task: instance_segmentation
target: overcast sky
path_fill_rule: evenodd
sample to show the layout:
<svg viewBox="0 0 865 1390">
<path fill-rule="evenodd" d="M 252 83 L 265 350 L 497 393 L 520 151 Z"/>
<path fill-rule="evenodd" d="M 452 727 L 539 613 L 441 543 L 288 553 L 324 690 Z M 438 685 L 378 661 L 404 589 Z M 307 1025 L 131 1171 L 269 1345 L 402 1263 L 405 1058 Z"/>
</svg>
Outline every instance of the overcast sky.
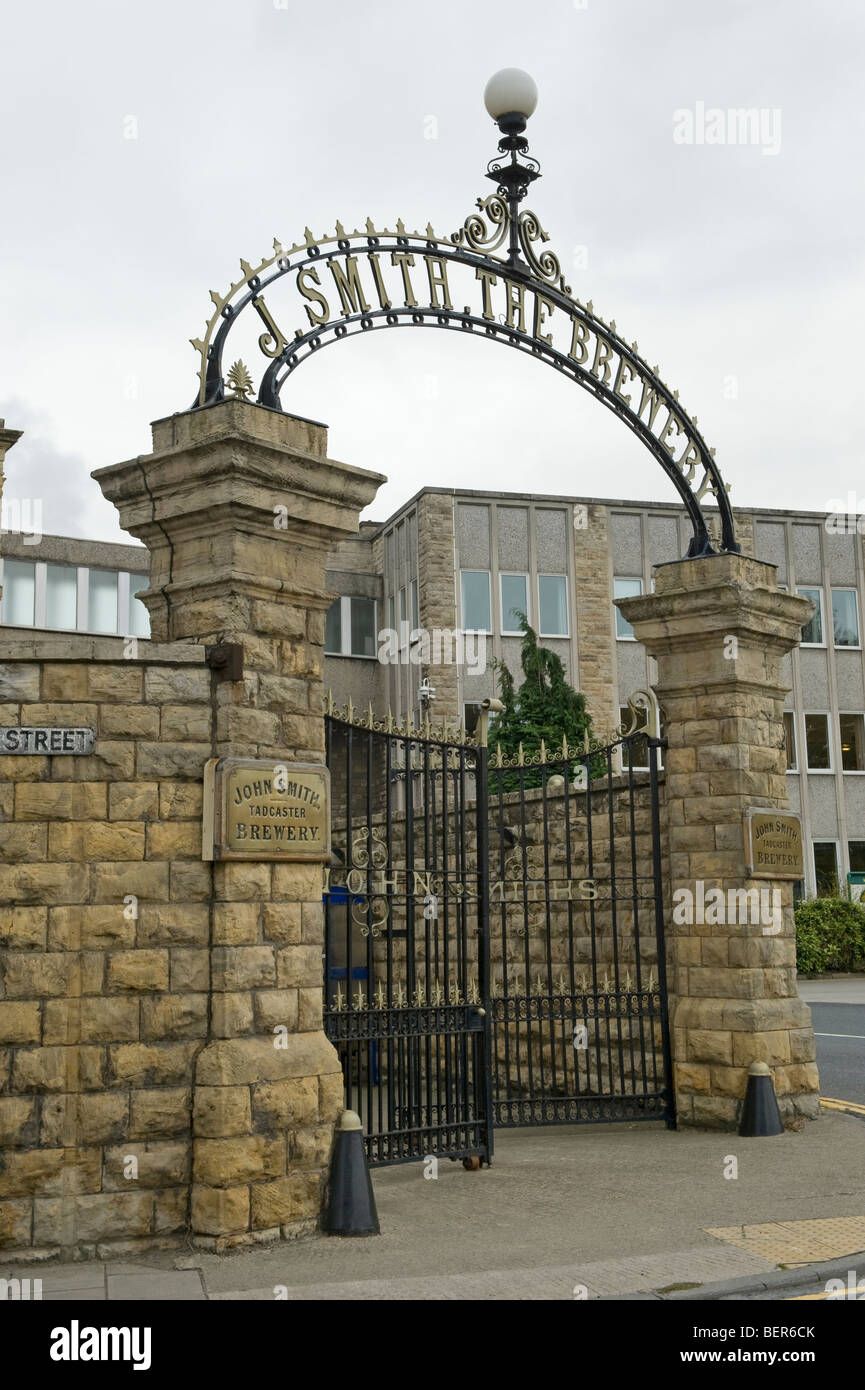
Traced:
<svg viewBox="0 0 865 1390">
<path fill-rule="evenodd" d="M 660 369 L 714 447 L 734 504 L 827 509 L 853 490 L 865 510 L 861 391 L 865 17 L 862 0 L 535 0 L 413 7 L 400 0 L 310 4 L 292 0 L 45 0 L 4 9 L 0 124 L 0 417 L 26 434 L 7 458 L 8 496 L 44 499 L 44 531 L 119 540 L 123 536 L 89 471 L 150 450 L 149 422 L 190 406 L 197 386 L 194 338 L 210 313 L 209 289 L 225 290 L 238 273 L 238 258 L 260 260 L 276 237 L 289 246 L 309 224 L 317 236 L 364 219 L 454 231 L 491 185 L 482 177 L 498 136 L 481 100 L 487 78 L 502 65 L 527 68 L 541 91 L 528 133 L 543 174 L 529 196 L 573 287 Z M 664 500 L 676 495 L 657 464 L 627 429 L 574 383 L 523 355 L 454 334 L 405 330 L 336 345 L 295 372 L 282 395 L 284 408 L 329 424 L 331 457 L 385 473 L 390 480 L 367 515 L 382 519 L 423 484 Z M 676 112 L 704 108 L 762 110 L 766 137 L 754 144 L 676 143 Z"/>
</svg>

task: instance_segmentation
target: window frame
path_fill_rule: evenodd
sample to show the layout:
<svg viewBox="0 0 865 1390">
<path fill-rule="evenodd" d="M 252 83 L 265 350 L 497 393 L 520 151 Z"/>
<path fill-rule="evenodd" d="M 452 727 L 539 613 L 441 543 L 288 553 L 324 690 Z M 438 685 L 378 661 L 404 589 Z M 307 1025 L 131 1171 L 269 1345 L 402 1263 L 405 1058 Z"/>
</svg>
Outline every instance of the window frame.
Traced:
<svg viewBox="0 0 865 1390">
<path fill-rule="evenodd" d="M 818 642 L 811 642 L 800 639 L 800 647 L 819 650 L 827 648 L 827 634 L 824 586 L 820 585 L 796 585 L 796 593 L 809 598 L 814 593 L 819 594 L 819 612 L 822 636 L 822 640 Z M 802 628 L 803 634 L 806 629 Z"/>
<path fill-rule="evenodd" d="M 499 571 L 499 631 L 502 636 L 519 637 L 523 636 L 520 629 L 509 629 L 504 626 L 505 608 L 502 591 L 502 579 L 507 578 L 521 578 L 525 580 L 525 604 L 527 621 L 532 625 L 532 616 L 530 606 L 530 572 L 508 571 Z"/>
<path fill-rule="evenodd" d="M 832 585 L 830 589 L 830 606 L 832 614 L 832 639 L 834 650 L 845 651 L 862 651 L 862 634 L 861 617 L 859 609 L 859 595 L 856 587 L 848 585 Z M 835 638 L 834 605 L 831 600 L 836 592 L 852 593 L 854 601 L 858 642 L 854 644 L 836 643 Z"/>
<path fill-rule="evenodd" d="M 809 775 L 832 775 L 835 771 L 835 756 L 832 712 L 824 710 L 802 710 L 805 762 L 803 770 Z M 829 765 L 824 768 L 812 768 L 809 763 L 807 735 L 807 718 L 821 715 L 826 721 L 829 761 Z"/>
<path fill-rule="evenodd" d="M 634 575 L 613 575 L 613 600 L 620 597 L 635 597 L 644 595 L 644 581 L 642 577 Z M 627 621 L 613 602 L 613 607 L 615 618 L 615 641 L 638 642 L 629 623 L 631 630 L 630 634 L 620 634 L 618 629 L 620 619 L 623 623 Z M 640 585 L 638 594 L 616 594 L 616 585 L 619 580 L 629 583 L 636 583 Z"/>
<path fill-rule="evenodd" d="M 44 601 L 44 576 L 46 572 L 45 563 L 16 556 L 4 556 L 0 569 L 0 586 L 4 592 L 0 600 L 0 621 L 3 625 L 23 631 L 32 631 L 38 628 L 39 599 L 40 581 L 39 570 L 42 569 L 43 580 L 42 587 Z M 6 615 L 7 572 L 6 568 L 8 564 L 27 566 L 31 567 L 33 571 L 33 621 L 25 624 L 9 621 Z"/>
<path fill-rule="evenodd" d="M 490 570 L 465 569 L 461 567 L 459 571 L 460 581 L 459 589 L 460 609 L 460 630 L 464 633 L 482 633 L 493 636 L 492 574 Z M 489 620 L 489 626 L 485 627 L 470 626 L 466 621 L 465 604 L 465 597 L 463 579 L 464 575 L 485 575 L 487 579 L 487 589 Z"/>
<path fill-rule="evenodd" d="M 783 713 L 783 721 L 785 732 L 785 758 L 787 753 L 786 738 L 786 721 L 789 716 L 791 722 L 793 737 L 793 752 L 792 765 L 785 768 L 786 775 L 798 775 L 801 770 L 798 757 L 799 749 L 799 735 L 797 727 L 796 710 L 785 710 Z"/>
<path fill-rule="evenodd" d="M 838 710 L 838 727 L 839 771 L 846 776 L 865 775 L 865 714 L 859 711 Z M 843 750 L 841 744 L 841 717 L 851 717 L 856 718 L 860 721 L 861 731 L 861 740 L 860 745 L 863 755 L 863 767 L 848 769 L 843 766 Z"/>
<path fill-rule="evenodd" d="M 376 661 L 378 657 L 378 640 L 379 600 L 366 595 L 340 595 L 336 601 L 340 606 L 340 651 L 324 649 L 324 655 L 328 657 L 367 661 Z M 351 604 L 354 599 L 360 599 L 373 604 L 373 630 L 375 650 L 372 654 L 356 653 L 351 650 L 352 631 L 351 626 Z"/>
<path fill-rule="evenodd" d="M 539 572 L 536 576 L 536 589 L 538 622 L 537 633 L 539 638 L 565 640 L 570 638 L 571 632 L 570 597 L 567 572 Z M 543 630 L 541 626 L 541 618 L 542 610 L 540 588 L 542 579 L 554 579 L 563 580 L 565 587 L 565 606 L 566 628 L 565 632 L 548 632 Z"/>
<path fill-rule="evenodd" d="M 835 880 L 840 890 L 841 884 L 841 865 L 840 842 L 838 838 L 817 836 L 811 838 L 811 851 L 810 862 L 813 878 L 815 896 L 819 896 L 818 875 L 814 850 L 817 845 L 833 845 L 835 852 Z"/>
</svg>

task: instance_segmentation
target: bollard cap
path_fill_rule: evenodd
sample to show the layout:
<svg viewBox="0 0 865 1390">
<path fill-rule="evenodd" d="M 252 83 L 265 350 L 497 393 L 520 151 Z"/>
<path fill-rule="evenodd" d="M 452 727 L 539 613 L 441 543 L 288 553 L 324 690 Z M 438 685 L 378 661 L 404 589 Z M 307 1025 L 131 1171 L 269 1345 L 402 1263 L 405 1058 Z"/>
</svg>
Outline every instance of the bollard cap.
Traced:
<svg viewBox="0 0 865 1390">
<path fill-rule="evenodd" d="M 352 1131 L 363 1130 L 362 1122 L 359 1116 L 355 1111 L 349 1110 L 345 1110 L 341 1117 L 339 1128 L 343 1131 Z"/>
<path fill-rule="evenodd" d="M 754 1061 L 749 1068 L 749 1076 L 762 1076 L 771 1075 L 770 1067 L 765 1062 L 759 1061 Z"/>
</svg>

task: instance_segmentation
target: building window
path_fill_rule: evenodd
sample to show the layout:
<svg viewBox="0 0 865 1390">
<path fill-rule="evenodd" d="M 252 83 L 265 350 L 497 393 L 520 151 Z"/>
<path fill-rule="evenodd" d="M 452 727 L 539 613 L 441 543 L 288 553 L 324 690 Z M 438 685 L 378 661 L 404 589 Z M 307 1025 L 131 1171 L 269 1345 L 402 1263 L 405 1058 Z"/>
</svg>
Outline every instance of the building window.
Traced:
<svg viewBox="0 0 865 1390">
<path fill-rule="evenodd" d="M 501 573 L 500 578 L 501 620 L 501 629 L 503 634 L 517 634 L 521 633 L 520 622 L 520 614 L 529 619 L 528 602 L 528 575 L 517 573 Z"/>
<path fill-rule="evenodd" d="M 11 560 L 5 560 L 3 570 L 2 616 L 4 624 L 19 626 L 33 626 L 35 621 L 35 563 Z"/>
<path fill-rule="evenodd" d="M 420 625 L 419 618 L 418 585 L 417 580 L 413 579 L 410 584 L 411 614 L 411 620 L 413 629 L 418 629 Z"/>
<path fill-rule="evenodd" d="M 814 614 L 811 620 L 802 630 L 802 645 L 808 645 L 821 646 L 825 645 L 824 640 L 823 617 L 823 592 L 821 588 L 807 588 L 799 587 L 798 593 L 813 600 L 816 606 Z"/>
<path fill-rule="evenodd" d="M 863 714 L 840 713 L 839 717 L 841 758 L 842 768 L 845 772 L 865 772 L 865 732 L 863 732 Z"/>
<path fill-rule="evenodd" d="M 76 567 L 48 563 L 46 567 L 46 627 L 50 629 L 73 630 L 77 627 L 77 603 L 78 581 Z"/>
<path fill-rule="evenodd" d="M 565 575 L 540 574 L 538 578 L 539 618 L 540 635 L 548 637 L 560 636 L 565 637 L 569 634 L 567 589 L 567 579 Z"/>
<path fill-rule="evenodd" d="M 476 731 L 482 706 L 480 702 L 466 702 L 463 707 L 463 723 L 465 731 L 468 737 L 473 737 Z"/>
<path fill-rule="evenodd" d="M 827 714 L 804 714 L 807 765 L 808 771 L 829 771 L 832 767 L 829 731 L 829 719 Z"/>
<path fill-rule="evenodd" d="M 860 634 L 856 591 L 852 589 L 831 589 L 834 645 L 838 647 L 847 647 L 858 648 L 860 644 Z"/>
<path fill-rule="evenodd" d="M 795 726 L 795 718 L 793 712 L 785 712 L 783 716 L 786 754 L 786 772 L 794 772 L 798 771 Z"/>
<path fill-rule="evenodd" d="M 377 655 L 376 642 L 376 601 L 365 597 L 355 596 L 343 596 L 333 603 L 327 614 L 325 632 L 325 654 L 373 658 Z"/>
<path fill-rule="evenodd" d="M 327 613 L 326 620 L 324 649 L 326 654 L 341 654 L 342 643 L 341 634 L 341 599 L 337 599 L 331 606 Z"/>
<path fill-rule="evenodd" d="M 491 622 L 490 573 L 485 572 L 462 570 L 460 574 L 461 580 L 461 609 L 463 630 L 491 632 Z"/>
<path fill-rule="evenodd" d="M 857 873 L 865 873 L 865 840 L 848 842 L 848 849 L 850 872 Z"/>
<path fill-rule="evenodd" d="M 364 597 L 350 597 L 350 650 L 353 656 L 376 657 L 376 600 Z"/>
<path fill-rule="evenodd" d="M 633 578 L 614 578 L 614 598 L 625 598 L 642 595 L 643 590 L 642 580 Z M 631 624 L 627 622 L 621 612 L 616 607 L 616 634 L 617 640 L 636 640 Z"/>
<path fill-rule="evenodd" d="M 129 594 L 127 635 L 146 638 L 150 636 L 150 622 L 148 610 L 136 595 L 149 587 L 149 576 L 144 574 L 131 574 L 129 576 Z"/>
<path fill-rule="evenodd" d="M 92 632 L 117 634 L 118 628 L 118 572 L 90 568 L 89 573 L 88 600 L 88 630 Z"/>
<path fill-rule="evenodd" d="M 835 895 L 838 890 L 838 847 L 835 841 L 815 841 L 813 843 L 813 856 L 816 891 L 818 896 Z"/>
</svg>

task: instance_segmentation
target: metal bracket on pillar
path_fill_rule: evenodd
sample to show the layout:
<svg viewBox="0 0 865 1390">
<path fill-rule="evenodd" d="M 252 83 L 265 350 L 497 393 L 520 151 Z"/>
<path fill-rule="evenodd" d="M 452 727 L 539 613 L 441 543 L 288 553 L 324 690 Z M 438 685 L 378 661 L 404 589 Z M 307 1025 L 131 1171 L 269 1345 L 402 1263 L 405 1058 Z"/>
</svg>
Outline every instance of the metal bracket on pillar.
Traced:
<svg viewBox="0 0 865 1390">
<path fill-rule="evenodd" d="M 207 666 L 216 671 L 221 679 L 231 681 L 238 681 L 243 679 L 243 645 L 238 643 L 220 643 L 220 644 L 205 646 L 205 661 Z"/>
</svg>

